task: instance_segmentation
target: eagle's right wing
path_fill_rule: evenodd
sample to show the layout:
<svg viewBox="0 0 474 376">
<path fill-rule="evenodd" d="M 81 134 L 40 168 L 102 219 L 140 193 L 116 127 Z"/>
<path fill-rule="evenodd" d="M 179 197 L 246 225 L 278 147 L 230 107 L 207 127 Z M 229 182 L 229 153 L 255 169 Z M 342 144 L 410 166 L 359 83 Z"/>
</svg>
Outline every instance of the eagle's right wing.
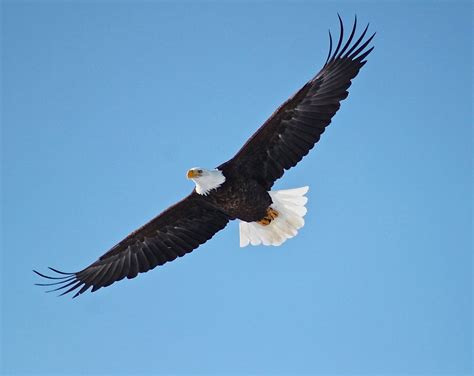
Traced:
<svg viewBox="0 0 474 376">
<path fill-rule="evenodd" d="M 75 297 L 92 287 L 92 292 L 109 285 L 126 277 L 130 279 L 136 277 L 138 273 L 142 273 L 182 256 L 190 252 L 211 238 L 215 233 L 224 228 L 229 221 L 229 217 L 209 204 L 199 195 L 194 191 L 189 196 L 166 210 L 149 222 L 128 236 L 93 263 L 81 271 L 73 273 L 65 273 L 50 267 L 58 276 L 48 276 L 35 271 L 39 276 L 57 281 L 37 285 L 48 286 L 59 285 L 54 291 L 66 289 L 61 295 L 77 290 Z"/>
</svg>

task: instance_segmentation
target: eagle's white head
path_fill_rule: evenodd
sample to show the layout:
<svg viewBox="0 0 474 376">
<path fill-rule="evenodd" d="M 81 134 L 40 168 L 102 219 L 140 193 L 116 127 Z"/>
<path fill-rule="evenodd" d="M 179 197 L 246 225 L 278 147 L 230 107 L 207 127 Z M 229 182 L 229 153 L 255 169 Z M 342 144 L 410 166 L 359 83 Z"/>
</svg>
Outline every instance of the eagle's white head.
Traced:
<svg viewBox="0 0 474 376">
<path fill-rule="evenodd" d="M 195 167 L 188 170 L 187 174 L 187 178 L 193 180 L 196 185 L 196 191 L 198 194 L 205 195 L 209 194 L 212 190 L 217 188 L 221 186 L 225 182 L 226 178 L 221 171 L 217 169 L 212 170 L 208 170 L 199 167 Z"/>
</svg>

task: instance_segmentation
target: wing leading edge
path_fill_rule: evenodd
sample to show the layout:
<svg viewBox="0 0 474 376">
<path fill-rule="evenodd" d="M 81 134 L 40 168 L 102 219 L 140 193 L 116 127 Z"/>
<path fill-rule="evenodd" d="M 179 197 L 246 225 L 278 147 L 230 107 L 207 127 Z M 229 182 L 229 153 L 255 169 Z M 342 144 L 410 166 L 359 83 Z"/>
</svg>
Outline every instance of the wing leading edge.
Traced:
<svg viewBox="0 0 474 376">
<path fill-rule="evenodd" d="M 368 24 L 354 43 L 357 24 L 357 16 L 347 41 L 343 44 L 344 34 L 344 28 L 342 20 L 339 15 L 340 33 L 337 45 L 333 53 L 333 40 L 329 31 L 330 46 L 327 59 L 322 69 L 297 92 L 279 107 L 261 127 L 257 130 L 232 159 L 218 167 L 224 171 L 228 169 L 257 180 L 269 190 L 277 179 L 283 175 L 284 171 L 293 167 L 313 148 L 337 111 L 340 107 L 340 102 L 348 96 L 348 89 L 359 71 L 366 63 L 365 59 L 374 47 L 367 48 L 376 33 L 367 38 Z"/>
<path fill-rule="evenodd" d="M 194 192 L 183 200 L 172 206 L 143 226 L 129 235 L 103 255 L 95 262 L 79 272 L 67 273 L 49 267 L 57 276 L 48 276 L 37 271 L 33 271 L 40 276 L 54 281 L 55 282 L 36 284 L 42 286 L 55 286 L 51 291 L 57 291 L 66 290 L 60 294 L 63 295 L 77 290 L 73 297 L 77 297 L 92 287 L 92 292 L 126 278 L 130 279 L 155 267 L 183 256 L 207 241 L 217 232 L 225 227 L 229 220 L 225 214 L 209 205 L 201 196 Z"/>
</svg>

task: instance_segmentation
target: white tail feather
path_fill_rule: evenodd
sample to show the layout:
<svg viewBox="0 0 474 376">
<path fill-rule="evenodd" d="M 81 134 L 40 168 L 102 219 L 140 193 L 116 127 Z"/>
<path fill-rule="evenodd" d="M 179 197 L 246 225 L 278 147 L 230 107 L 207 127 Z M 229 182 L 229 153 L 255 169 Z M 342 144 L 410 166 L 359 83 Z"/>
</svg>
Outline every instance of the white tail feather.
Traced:
<svg viewBox="0 0 474 376">
<path fill-rule="evenodd" d="M 278 212 L 278 216 L 265 226 L 255 222 L 248 223 L 241 220 L 239 224 L 240 240 L 240 246 L 244 247 L 248 245 L 272 245 L 276 246 L 280 245 L 288 239 L 293 237 L 298 233 L 298 229 L 304 226 L 304 216 L 307 211 L 305 205 L 308 199 L 304 195 L 308 192 L 309 186 L 299 188 L 286 190 L 272 191 L 269 192 L 273 202 L 271 207 Z"/>
</svg>

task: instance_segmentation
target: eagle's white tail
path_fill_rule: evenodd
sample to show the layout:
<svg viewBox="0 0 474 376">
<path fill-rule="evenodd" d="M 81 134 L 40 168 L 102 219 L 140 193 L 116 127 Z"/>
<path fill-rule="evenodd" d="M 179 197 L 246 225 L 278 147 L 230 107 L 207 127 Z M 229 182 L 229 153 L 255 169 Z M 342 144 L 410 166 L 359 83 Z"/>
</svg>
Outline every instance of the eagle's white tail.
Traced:
<svg viewBox="0 0 474 376">
<path fill-rule="evenodd" d="M 273 202 L 271 208 L 278 212 L 278 216 L 267 225 L 263 225 L 256 222 L 247 223 L 249 222 L 240 221 L 239 227 L 240 233 L 240 246 L 244 247 L 248 245 L 272 245 L 276 246 L 280 245 L 288 239 L 294 237 L 300 228 L 304 226 L 304 216 L 308 210 L 304 206 L 308 200 L 305 195 L 310 187 L 306 186 L 301 188 L 273 191 L 269 192 Z"/>
</svg>

